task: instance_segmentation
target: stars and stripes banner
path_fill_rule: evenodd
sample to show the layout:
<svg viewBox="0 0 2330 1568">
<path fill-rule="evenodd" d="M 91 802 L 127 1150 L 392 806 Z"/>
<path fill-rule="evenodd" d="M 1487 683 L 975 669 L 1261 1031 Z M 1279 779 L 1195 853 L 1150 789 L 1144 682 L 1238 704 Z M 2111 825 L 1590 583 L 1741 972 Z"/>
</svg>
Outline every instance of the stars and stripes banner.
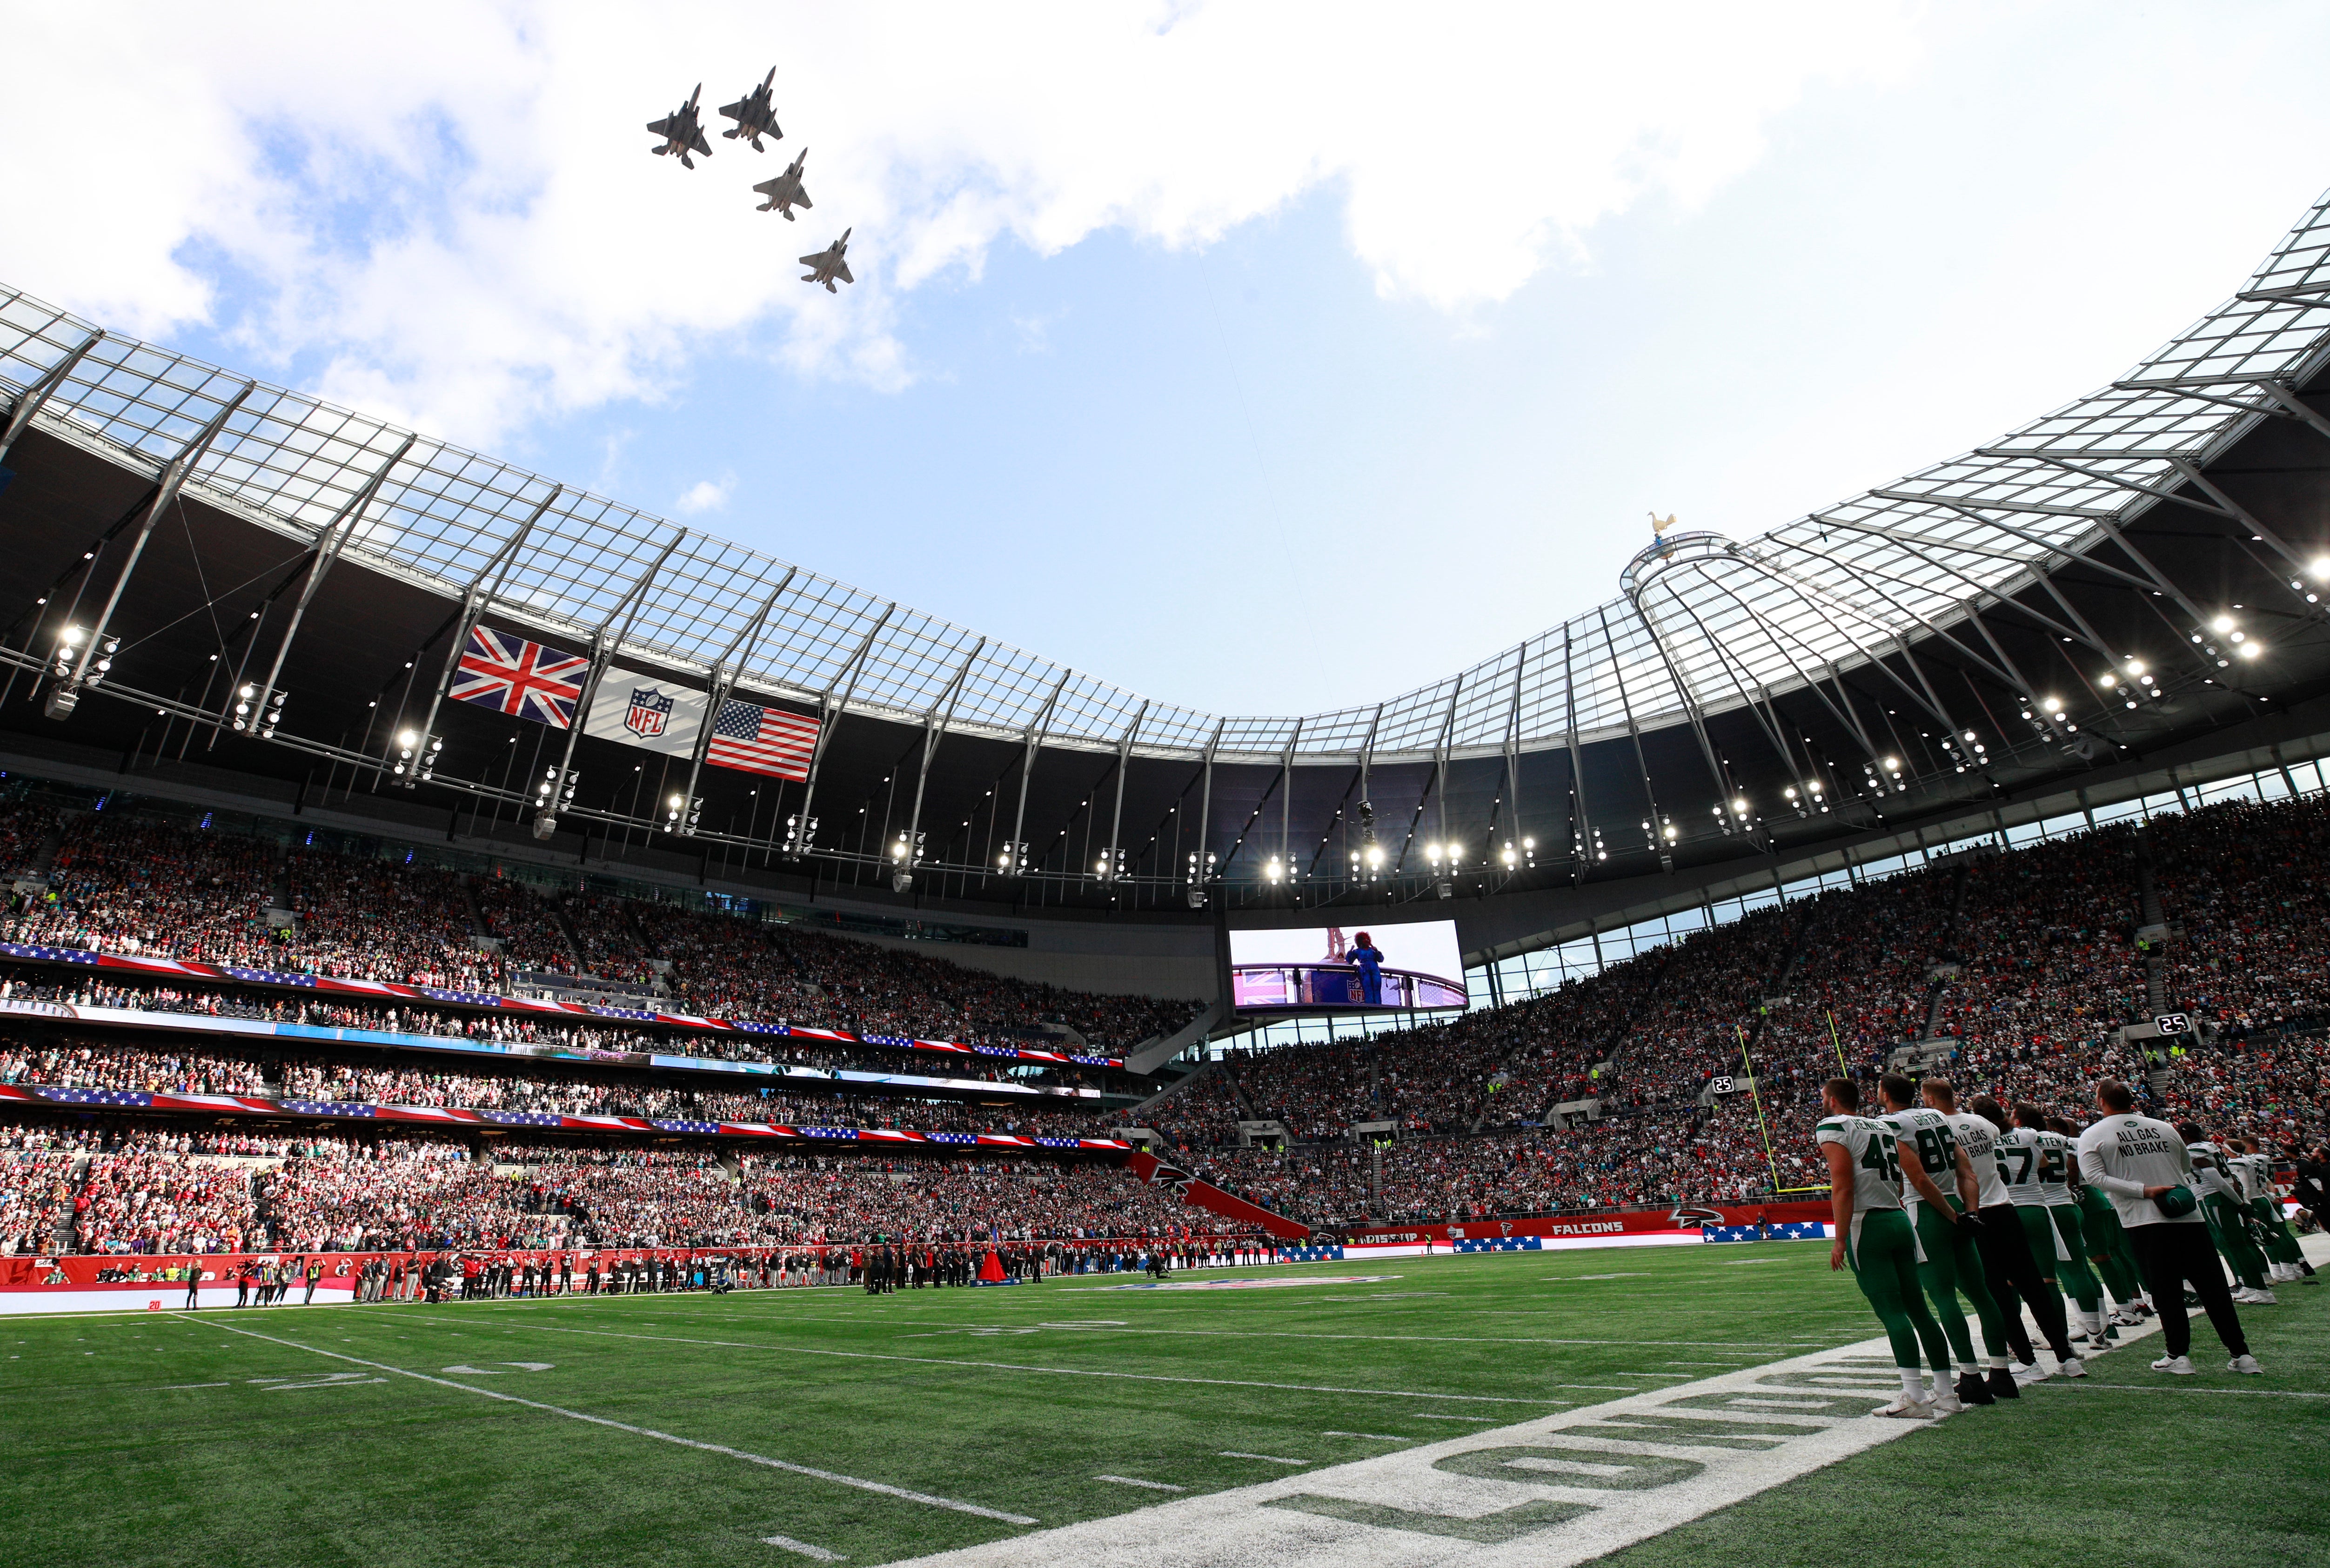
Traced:
<svg viewBox="0 0 2330 1568">
<path fill-rule="evenodd" d="M 493 708 L 500 712 L 563 729 L 572 726 L 589 664 L 588 659 L 479 625 L 472 629 L 447 695 L 456 700 Z"/>
<path fill-rule="evenodd" d="M 818 718 L 738 700 L 725 701 L 715 719 L 712 738 L 705 759 L 711 765 L 794 781 L 805 780 L 820 725 Z"/>
<path fill-rule="evenodd" d="M 611 666 L 601 676 L 582 728 L 585 734 L 680 757 L 692 756 L 702 731 L 708 695 L 660 678 Z"/>
</svg>

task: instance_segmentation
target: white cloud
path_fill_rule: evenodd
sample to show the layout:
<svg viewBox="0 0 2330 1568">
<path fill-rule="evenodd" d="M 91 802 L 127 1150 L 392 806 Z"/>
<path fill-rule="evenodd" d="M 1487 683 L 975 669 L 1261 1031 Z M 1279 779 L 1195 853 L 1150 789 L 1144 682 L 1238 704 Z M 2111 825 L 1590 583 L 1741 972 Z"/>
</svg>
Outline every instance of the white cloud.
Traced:
<svg viewBox="0 0 2330 1568">
<path fill-rule="evenodd" d="M 732 475 L 716 481 L 707 480 L 700 480 L 681 494 L 674 503 L 675 509 L 682 515 L 693 516 L 724 508 L 733 492 L 735 481 Z"/>
<path fill-rule="evenodd" d="M 1505 299 L 1547 265 L 1579 262 L 1594 224 L 1647 199 L 1692 204 L 1761 157 L 1765 126 L 1818 81 L 1880 79 L 1914 51 L 1908 23 L 1882 5 L 1638 7 L 1028 5 L 1016 8 L 698 5 L 681 15 L 628 7 L 409 5 L 392 15 L 293 5 L 205 14 L 166 6 L 65 7 L 4 0 L 13 66 L 0 125 L 13 145 L 55 149 L 14 169 L 15 222 L 0 230 L 0 278 L 141 336 L 204 321 L 236 335 L 250 364 L 288 366 L 333 397 L 486 445 L 545 415 L 658 394 L 696 351 L 748 346 L 803 374 L 897 388 L 915 374 L 896 327 L 896 297 L 944 273 L 973 276 L 1006 237 L 1048 253 L 1112 226 L 1172 246 L 1201 245 L 1324 183 L 1340 189 L 1350 247 L 1385 294 L 1463 317 Z M 755 212 L 748 186 L 782 166 L 726 139 L 693 173 L 649 155 L 644 126 L 702 79 L 706 117 L 775 64 L 784 154 L 808 146 L 813 209 L 794 224 Z M 800 285 L 791 261 L 854 225 L 854 286 L 835 298 Z"/>
</svg>

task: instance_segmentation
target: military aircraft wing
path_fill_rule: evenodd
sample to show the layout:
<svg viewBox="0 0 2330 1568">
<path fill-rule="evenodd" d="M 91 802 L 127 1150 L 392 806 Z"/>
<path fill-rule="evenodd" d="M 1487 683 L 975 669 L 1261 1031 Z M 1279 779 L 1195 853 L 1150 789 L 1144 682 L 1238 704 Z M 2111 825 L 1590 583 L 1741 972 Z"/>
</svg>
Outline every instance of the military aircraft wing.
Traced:
<svg viewBox="0 0 2330 1568">
<path fill-rule="evenodd" d="M 829 252 L 821 252 L 799 258 L 799 264 L 813 269 L 823 268 L 831 260 Z"/>
<path fill-rule="evenodd" d="M 845 283 L 854 283 L 854 278 L 845 260 L 834 263 L 833 275 Z"/>
<path fill-rule="evenodd" d="M 668 117 L 649 123 L 646 128 L 649 133 L 660 137 L 668 138 L 673 134 L 671 128 L 675 117 Z"/>
<path fill-rule="evenodd" d="M 691 144 L 693 150 L 699 154 L 708 157 L 712 155 L 713 151 L 704 135 L 701 128 L 697 127 L 693 130 Z"/>
</svg>

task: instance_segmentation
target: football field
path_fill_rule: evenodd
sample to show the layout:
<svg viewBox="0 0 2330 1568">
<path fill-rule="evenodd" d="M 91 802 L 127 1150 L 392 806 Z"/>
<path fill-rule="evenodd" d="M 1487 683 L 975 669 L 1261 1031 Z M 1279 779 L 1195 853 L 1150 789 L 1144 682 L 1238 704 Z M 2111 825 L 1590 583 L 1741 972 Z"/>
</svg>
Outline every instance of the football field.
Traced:
<svg viewBox="0 0 2330 1568">
<path fill-rule="evenodd" d="M 2330 1287 L 2282 1286 L 2281 1305 L 2242 1309 L 2265 1377 L 2235 1378 L 2204 1321 L 2194 1322 L 2196 1378 L 2153 1374 L 2154 1332 L 2019 1400 L 1923 1424 L 1868 1418 L 1896 1389 L 1872 1316 L 1817 1242 L 1462 1256 L 1179 1275 L 1162 1288 L 1117 1275 L 872 1297 L 850 1289 L 19 1318 L 0 1322 L 0 1525 L 8 1561 L 33 1563 L 722 1564 L 880 1563 L 951 1552 L 962 1563 L 2330 1563 Z"/>
</svg>

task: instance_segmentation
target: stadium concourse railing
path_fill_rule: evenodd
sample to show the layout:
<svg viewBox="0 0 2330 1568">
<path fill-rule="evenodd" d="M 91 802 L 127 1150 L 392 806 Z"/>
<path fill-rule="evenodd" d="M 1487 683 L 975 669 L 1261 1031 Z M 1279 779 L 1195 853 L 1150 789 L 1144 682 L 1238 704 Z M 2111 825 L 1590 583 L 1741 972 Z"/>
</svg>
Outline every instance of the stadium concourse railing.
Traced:
<svg viewBox="0 0 2330 1568">
<path fill-rule="evenodd" d="M 0 958 L 92 968 L 149 977 L 289 989 L 309 993 L 423 1003 L 462 1009 L 641 1023 L 715 1034 L 760 1035 L 1047 1065 L 1122 1069 L 1122 1058 L 843 1031 L 567 1002 L 293 972 L 279 972 L 90 949 L 0 942 Z M 657 1065 L 701 1063 L 714 1059 L 660 1057 Z M 751 1069 L 752 1065 L 718 1061 L 719 1070 Z"/>
</svg>

